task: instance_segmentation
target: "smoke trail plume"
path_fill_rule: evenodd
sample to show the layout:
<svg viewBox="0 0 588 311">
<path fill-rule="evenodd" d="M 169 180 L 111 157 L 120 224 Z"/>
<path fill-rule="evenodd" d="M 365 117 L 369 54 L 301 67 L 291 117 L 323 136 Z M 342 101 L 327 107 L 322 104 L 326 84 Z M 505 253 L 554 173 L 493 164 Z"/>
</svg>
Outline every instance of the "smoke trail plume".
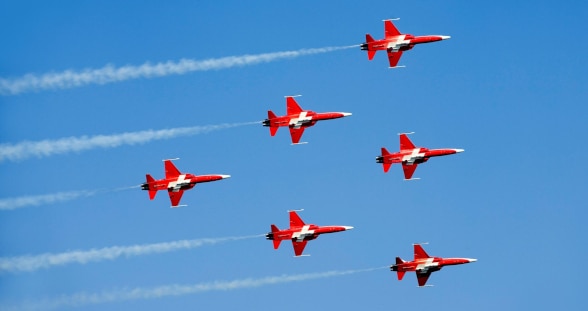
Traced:
<svg viewBox="0 0 588 311">
<path fill-rule="evenodd" d="M 15 161 L 24 159 L 35 156 L 40 158 L 62 153 L 77 152 L 99 148 L 113 148 L 125 145 L 131 145 L 142 144 L 157 140 L 165 140 L 182 136 L 188 136 L 206 133 L 213 131 L 247 125 L 256 124 L 260 122 L 248 122 L 246 123 L 228 123 L 213 125 L 175 128 L 158 130 L 148 130 L 110 135 L 100 135 L 92 136 L 70 137 L 53 140 L 31 141 L 25 141 L 14 144 L 0 144 L 0 162 L 7 160 Z"/>
<path fill-rule="evenodd" d="M 73 263 L 84 264 L 91 262 L 96 262 L 106 260 L 114 260 L 120 257 L 131 257 L 159 253 L 163 253 L 186 249 L 191 249 L 206 245 L 212 245 L 223 242 L 241 240 L 260 237 L 264 235 L 254 235 L 252 236 L 213 238 L 209 238 L 186 240 L 149 244 L 145 244 L 126 246 L 115 246 L 96 249 L 71 251 L 60 253 L 46 253 L 38 255 L 30 255 L 14 257 L 0 257 L 0 272 L 9 272 L 34 271 L 43 268 L 49 268 L 53 266 L 60 266 Z"/>
<path fill-rule="evenodd" d="M 332 271 L 317 273 L 309 273 L 305 274 L 272 276 L 260 278 L 251 278 L 228 281 L 219 281 L 185 285 L 175 284 L 150 288 L 145 288 L 123 289 L 110 291 L 106 291 L 99 293 L 88 293 L 82 292 L 67 296 L 63 296 L 53 299 L 26 303 L 18 307 L 14 307 L 13 310 L 49 310 L 64 307 L 75 307 L 113 302 L 143 299 L 153 299 L 171 296 L 180 296 L 200 293 L 212 291 L 226 291 L 286 283 L 306 281 L 316 279 L 328 278 L 372 271 L 382 268 L 372 268 L 368 269 L 339 271 Z"/>
<path fill-rule="evenodd" d="M 12 210 L 26 207 L 31 206 L 37 206 L 41 205 L 67 201 L 75 199 L 81 197 L 87 197 L 95 195 L 98 191 L 89 191 L 86 190 L 82 191 L 76 191 L 62 192 L 51 194 L 42 195 L 26 196 L 18 197 L 14 198 L 0 199 L 0 210 Z"/>
<path fill-rule="evenodd" d="M 67 70 L 62 72 L 41 74 L 27 74 L 19 78 L 9 79 L 0 77 L 0 95 L 14 95 L 32 91 L 73 88 L 91 84 L 104 84 L 118 82 L 132 79 L 160 77 L 171 75 L 182 75 L 190 72 L 216 70 L 266 63 L 284 59 L 290 59 L 308 55 L 320 54 L 350 48 L 356 46 L 347 46 L 345 47 L 334 47 L 316 48 L 250 55 L 233 56 L 201 60 L 187 59 L 182 59 L 176 62 L 170 61 L 162 63 L 152 64 L 148 62 L 138 66 L 128 65 L 120 67 L 109 65 L 99 69 L 86 69 L 81 71 Z"/>
</svg>

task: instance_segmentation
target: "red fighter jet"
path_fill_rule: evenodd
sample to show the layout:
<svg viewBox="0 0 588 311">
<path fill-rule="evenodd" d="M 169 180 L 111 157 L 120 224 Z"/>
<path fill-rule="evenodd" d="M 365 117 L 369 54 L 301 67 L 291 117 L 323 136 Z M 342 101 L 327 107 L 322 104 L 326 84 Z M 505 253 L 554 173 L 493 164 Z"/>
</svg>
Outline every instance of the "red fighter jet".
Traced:
<svg viewBox="0 0 588 311">
<path fill-rule="evenodd" d="M 270 135 L 274 137 L 280 127 L 288 126 L 291 134 L 292 144 L 299 144 L 305 128 L 315 125 L 317 121 L 333 119 L 345 117 L 352 115 L 351 113 L 343 112 L 336 112 L 318 113 L 308 110 L 303 110 L 293 98 L 301 95 L 295 96 L 286 96 L 287 114 L 284 116 L 276 116 L 270 109 L 268 112 L 268 119 L 263 121 L 263 126 L 270 127 Z"/>
<path fill-rule="evenodd" d="M 197 183 L 201 183 L 215 181 L 222 179 L 229 178 L 231 175 L 204 175 L 182 174 L 174 165 L 171 161 L 177 159 L 170 159 L 168 160 L 164 160 L 165 172 L 165 178 L 160 180 L 156 180 L 150 175 L 146 173 L 146 183 L 142 184 L 141 189 L 149 191 L 150 200 L 153 200 L 159 190 L 167 190 L 170 198 L 172 207 L 178 207 L 182 196 L 185 190 L 192 189 Z"/>
<path fill-rule="evenodd" d="M 464 264 L 477 261 L 477 259 L 465 258 L 449 258 L 433 257 L 429 256 L 419 244 L 414 244 L 414 261 L 407 262 L 396 256 L 396 264 L 391 265 L 390 269 L 397 272 L 398 280 L 402 280 L 406 272 L 416 272 L 419 287 L 425 286 L 426 283 L 431 273 L 437 271 L 441 270 L 443 266 Z"/>
<path fill-rule="evenodd" d="M 411 180 L 414 172 L 419 164 L 428 161 L 430 157 L 443 156 L 463 152 L 465 149 L 429 149 L 415 146 L 406 135 L 411 133 L 401 133 L 400 136 L 400 151 L 396 153 L 389 153 L 387 149 L 383 147 L 381 149 L 381 156 L 376 156 L 376 163 L 382 163 L 383 165 L 384 172 L 388 172 L 392 164 L 397 163 L 402 163 L 404 174 L 406 180 Z"/>
<path fill-rule="evenodd" d="M 415 36 L 408 34 L 401 34 L 394 25 L 391 20 L 384 20 L 385 32 L 385 38 L 380 40 L 374 40 L 370 34 L 366 34 L 366 42 L 360 46 L 361 50 L 366 50 L 368 54 L 368 59 L 372 60 L 378 50 L 386 50 L 388 56 L 390 67 L 393 68 L 397 67 L 397 64 L 404 51 L 412 49 L 417 44 L 426 43 L 449 39 L 450 36 L 435 35 L 421 36 Z"/>
<path fill-rule="evenodd" d="M 279 230 L 278 227 L 273 224 L 271 226 L 271 231 L 266 235 L 266 239 L 273 240 L 274 249 L 278 249 L 282 240 L 291 240 L 294 248 L 295 256 L 301 256 L 306 245 L 307 241 L 316 239 L 320 234 L 338 232 L 353 229 L 351 226 L 319 226 L 312 224 L 308 225 L 300 218 L 296 212 L 292 210 L 293 211 L 289 211 L 290 223 L 290 229 Z"/>
</svg>

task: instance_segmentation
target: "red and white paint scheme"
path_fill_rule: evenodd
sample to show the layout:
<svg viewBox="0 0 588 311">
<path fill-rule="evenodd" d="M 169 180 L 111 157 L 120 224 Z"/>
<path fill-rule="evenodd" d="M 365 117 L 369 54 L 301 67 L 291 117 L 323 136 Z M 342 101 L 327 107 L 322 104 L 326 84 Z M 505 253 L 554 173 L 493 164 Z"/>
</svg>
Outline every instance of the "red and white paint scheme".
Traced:
<svg viewBox="0 0 588 311">
<path fill-rule="evenodd" d="M 450 39 L 450 36 L 437 35 L 415 36 L 408 34 L 401 34 L 391 21 L 393 20 L 384 20 L 385 34 L 385 38 L 380 40 L 374 40 L 370 34 L 366 34 L 366 42 L 361 45 L 361 50 L 366 50 L 368 54 L 368 59 L 372 60 L 378 50 L 386 50 L 388 56 L 390 67 L 395 69 L 404 51 L 412 49 L 417 44 L 427 43 L 449 39 Z"/>
<path fill-rule="evenodd" d="M 437 271 L 441 270 L 443 266 L 464 264 L 477 261 L 477 259 L 467 258 L 452 258 L 430 257 L 419 244 L 414 244 L 414 261 L 403 261 L 400 257 L 396 257 L 396 264 L 390 266 L 390 270 L 397 272 L 398 281 L 403 279 L 405 272 L 416 272 L 419 287 L 425 286 L 426 283 L 431 273 Z"/>
<path fill-rule="evenodd" d="M 312 224 L 307 224 L 298 216 L 297 212 L 293 210 L 289 211 L 290 225 L 290 229 L 279 230 L 278 227 L 273 224 L 271 226 L 271 232 L 266 234 L 266 239 L 273 240 L 274 249 L 278 249 L 282 240 L 292 240 L 295 256 L 301 256 L 306 245 L 307 241 L 316 239 L 321 234 L 344 231 L 354 229 L 350 226 L 319 226 Z"/>
<path fill-rule="evenodd" d="M 333 112 L 319 113 L 309 110 L 303 110 L 293 98 L 301 95 L 297 95 L 295 96 L 286 96 L 287 115 L 283 116 L 276 116 L 270 109 L 268 112 L 268 118 L 261 123 L 270 128 L 270 135 L 274 137 L 280 127 L 288 126 L 291 134 L 292 144 L 299 144 L 305 128 L 315 125 L 317 121 L 341 118 L 344 117 L 351 116 L 353 113 L 341 112 Z"/>
<path fill-rule="evenodd" d="M 411 133 L 400 133 L 400 151 L 396 153 L 391 153 L 384 147 L 381 148 L 381 155 L 376 157 L 376 163 L 383 163 L 383 168 L 385 173 L 388 172 L 392 164 L 397 163 L 401 163 L 403 168 L 405 179 L 410 181 L 418 165 L 427 161 L 432 157 L 449 155 L 463 152 L 465 149 L 429 149 L 421 147 L 416 147 L 406 135 Z"/>
<path fill-rule="evenodd" d="M 177 159 L 169 159 L 164 161 L 165 173 L 165 178 L 160 180 L 156 180 L 150 175 L 146 173 L 146 183 L 142 184 L 141 188 L 148 191 L 149 193 L 150 200 L 153 200 L 159 190 L 167 190 L 170 198 L 172 207 L 178 207 L 182 196 L 185 190 L 191 189 L 198 183 L 210 182 L 228 178 L 231 176 L 229 175 L 204 175 L 182 174 L 171 161 Z"/>
</svg>

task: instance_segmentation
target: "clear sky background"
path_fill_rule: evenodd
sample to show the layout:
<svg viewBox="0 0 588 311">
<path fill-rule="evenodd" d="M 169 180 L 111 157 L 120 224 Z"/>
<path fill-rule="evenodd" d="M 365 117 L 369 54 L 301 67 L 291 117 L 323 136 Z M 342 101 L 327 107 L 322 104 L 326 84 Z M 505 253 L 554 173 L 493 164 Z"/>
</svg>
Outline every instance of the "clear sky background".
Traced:
<svg viewBox="0 0 588 311">
<path fill-rule="evenodd" d="M 206 238 L 239 237 L 266 233 L 273 222 L 280 228 L 288 226 L 288 209 L 306 209 L 299 215 L 310 224 L 355 226 L 353 231 L 321 236 L 304 250 L 311 257 L 295 258 L 287 240 L 277 251 L 262 236 L 169 252 L 53 266 L 32 271 L 0 271 L 0 309 L 25 309 L 41 302 L 42 308 L 70 309 L 71 295 L 81 294 L 114 297 L 111 302 L 78 304 L 80 310 L 244 309 L 249 310 L 320 308 L 383 310 L 420 309 L 457 310 L 584 309 L 586 241 L 588 146 L 586 34 L 588 13 L 585 1 L 436 1 L 176 1 L 3 1 L 0 5 L 0 78 L 11 82 L 28 74 L 42 74 L 171 61 L 195 60 L 315 48 L 361 44 L 368 32 L 376 39 L 383 38 L 383 19 L 401 17 L 395 24 L 403 33 L 451 35 L 450 40 L 417 46 L 403 55 L 400 69 L 389 69 L 385 53 L 379 52 L 371 63 L 360 47 L 248 66 L 61 89 L 23 91 L 16 95 L 0 94 L 0 141 L 3 149 L 23 142 L 264 120 L 268 108 L 280 115 L 285 112 L 285 95 L 303 94 L 298 101 L 305 110 L 353 112 L 352 117 L 320 123 L 303 134 L 307 145 L 291 146 L 288 131 L 282 128 L 274 138 L 261 124 L 248 125 L 145 143 L 0 162 L 0 186 L 2 202 L 64 192 L 101 190 L 91 196 L 0 211 L 0 255 L 3 260 L 19 256 Z M 388 268 L 311 280 L 148 298 L 116 299 L 128 290 L 250 279 L 254 282 L 266 277 L 387 267 L 398 256 L 411 260 L 413 242 L 430 242 L 424 248 L 434 256 L 478 258 L 478 263 L 445 268 L 428 279 L 433 288 L 419 288 L 412 272 L 400 283 Z M 159 179 L 164 175 L 162 159 L 177 157 L 180 171 L 199 174 L 232 174 L 230 179 L 199 185 L 184 194 L 182 208 L 171 209 L 167 195 L 161 191 L 153 202 L 139 189 L 113 190 L 142 184 L 146 172 Z M 382 147 L 398 151 L 398 133 L 411 131 L 414 144 L 431 148 L 464 148 L 464 153 L 429 160 L 415 171 L 419 181 L 404 181 L 401 167 L 394 165 L 386 175 L 375 159 Z"/>
</svg>

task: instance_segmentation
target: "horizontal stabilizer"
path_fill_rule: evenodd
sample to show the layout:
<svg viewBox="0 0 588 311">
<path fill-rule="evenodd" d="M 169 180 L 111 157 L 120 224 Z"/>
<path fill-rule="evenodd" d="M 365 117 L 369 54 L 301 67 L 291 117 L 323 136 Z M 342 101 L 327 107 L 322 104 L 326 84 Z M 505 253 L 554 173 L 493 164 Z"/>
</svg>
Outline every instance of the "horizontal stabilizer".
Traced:
<svg viewBox="0 0 588 311">
<path fill-rule="evenodd" d="M 274 239 L 273 242 L 274 249 L 278 249 L 282 240 L 276 239 Z"/>
</svg>

